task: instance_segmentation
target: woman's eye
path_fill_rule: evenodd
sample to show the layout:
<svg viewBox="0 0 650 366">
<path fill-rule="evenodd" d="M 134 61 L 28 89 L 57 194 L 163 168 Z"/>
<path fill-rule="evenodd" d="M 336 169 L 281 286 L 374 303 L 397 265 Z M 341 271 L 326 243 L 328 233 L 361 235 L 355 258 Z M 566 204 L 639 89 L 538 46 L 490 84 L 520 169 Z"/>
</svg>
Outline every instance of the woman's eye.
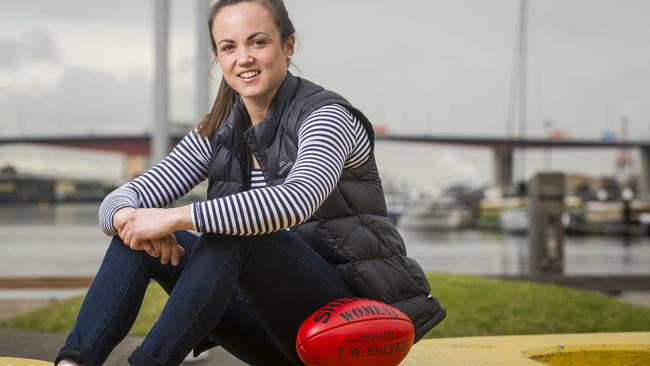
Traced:
<svg viewBox="0 0 650 366">
<path fill-rule="evenodd" d="M 257 46 L 265 45 L 266 43 L 266 41 L 264 40 L 255 40 L 254 39 L 253 44 Z"/>
<path fill-rule="evenodd" d="M 222 51 L 227 51 L 232 49 L 233 47 L 234 49 L 234 46 L 229 44 L 230 45 L 226 45 L 221 48 Z"/>
</svg>

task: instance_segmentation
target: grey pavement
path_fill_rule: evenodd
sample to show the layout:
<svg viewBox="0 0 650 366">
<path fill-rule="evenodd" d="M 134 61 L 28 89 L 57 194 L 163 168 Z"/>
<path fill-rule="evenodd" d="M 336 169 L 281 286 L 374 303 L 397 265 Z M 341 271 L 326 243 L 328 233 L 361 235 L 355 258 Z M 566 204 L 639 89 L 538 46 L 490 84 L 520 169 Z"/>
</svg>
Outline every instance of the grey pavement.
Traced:
<svg viewBox="0 0 650 366">
<path fill-rule="evenodd" d="M 58 351 L 64 343 L 67 333 L 55 333 L 17 330 L 4 327 L 0 327 L 0 356 L 46 360 L 53 361 Z M 35 309 L 52 303 L 57 296 L 46 298 L 34 291 L 24 292 L 20 291 L 4 292 L 0 298 L 0 320 L 12 317 L 21 313 Z M 241 366 L 246 364 L 233 357 L 220 346 L 207 351 L 207 358 L 198 359 L 193 362 L 185 362 L 184 365 L 207 366 L 211 365 L 230 366 Z M 127 365 L 126 359 L 130 354 L 142 341 L 142 337 L 127 336 L 113 351 L 104 365 L 108 366 Z M 26 292 L 31 296 L 25 296 Z"/>
<path fill-rule="evenodd" d="M 0 327 L 0 356 L 36 359 L 49 361 L 53 361 L 58 351 L 62 346 L 66 337 L 65 333 L 50 333 L 44 332 L 22 331 Z M 130 354 L 142 341 L 142 337 L 137 337 L 127 336 L 113 351 L 107 360 L 104 365 L 109 366 L 120 366 L 127 365 L 126 359 Z M 236 359 L 220 347 L 216 347 L 208 351 L 208 356 L 206 359 L 183 363 L 187 365 L 206 366 L 210 365 L 231 366 L 241 366 L 246 364 Z"/>
<path fill-rule="evenodd" d="M 617 297 L 620 301 L 628 303 L 642 306 L 650 308 L 650 291 L 627 291 Z"/>
<path fill-rule="evenodd" d="M 63 345 L 67 334 L 18 330 L 0 327 L 0 356 L 36 359 L 53 361 L 58 351 Z M 80 289 L 56 290 L 48 289 L 34 290 L 30 289 L 24 290 L 0 290 L 0 320 L 9 318 L 17 315 L 52 303 L 59 300 L 85 292 Z M 207 366 L 211 365 L 230 366 L 241 366 L 246 364 L 233 357 L 221 347 L 211 348 L 207 353 L 207 358 L 203 354 L 197 359 L 192 362 L 185 362 L 184 365 Z M 126 359 L 130 354 L 142 341 L 142 337 L 127 336 L 113 351 L 104 365 L 108 366 L 127 365 Z"/>
<path fill-rule="evenodd" d="M 41 300 L 13 300 L 11 301 L 0 301 L 0 320 L 3 319 L 9 318 L 15 315 L 32 310 L 46 305 L 50 303 L 49 301 Z"/>
</svg>

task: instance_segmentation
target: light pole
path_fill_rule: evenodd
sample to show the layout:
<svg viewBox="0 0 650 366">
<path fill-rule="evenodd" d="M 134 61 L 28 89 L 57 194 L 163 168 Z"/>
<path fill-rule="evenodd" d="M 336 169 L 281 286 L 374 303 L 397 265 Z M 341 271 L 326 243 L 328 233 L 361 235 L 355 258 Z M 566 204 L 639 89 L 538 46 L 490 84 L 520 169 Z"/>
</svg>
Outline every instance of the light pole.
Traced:
<svg viewBox="0 0 650 366">
<path fill-rule="evenodd" d="M 196 115 L 197 123 L 210 110 L 209 83 L 209 62 L 212 55 L 207 23 L 209 8 L 211 4 L 211 0 L 196 0 L 197 14 L 197 43 L 196 86 Z"/>
<path fill-rule="evenodd" d="M 163 159 L 167 154 L 169 150 L 169 58 L 168 50 L 169 36 L 169 0 L 154 0 L 155 44 L 155 65 L 154 94 L 154 104 L 152 140 L 152 146 L 150 160 L 150 167 L 154 165 Z"/>
</svg>

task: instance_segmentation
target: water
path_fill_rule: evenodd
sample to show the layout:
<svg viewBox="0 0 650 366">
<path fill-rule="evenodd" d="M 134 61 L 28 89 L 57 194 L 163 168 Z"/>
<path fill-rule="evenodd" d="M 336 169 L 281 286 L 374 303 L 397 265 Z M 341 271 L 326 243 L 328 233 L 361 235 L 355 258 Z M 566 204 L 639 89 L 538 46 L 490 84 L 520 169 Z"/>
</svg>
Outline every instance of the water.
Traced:
<svg viewBox="0 0 650 366">
<path fill-rule="evenodd" d="M 528 256 L 526 236 L 511 236 L 493 232 L 469 231 L 442 233 L 429 233 L 401 231 L 407 245 L 408 255 L 416 259 L 425 270 L 460 273 L 500 275 L 514 275 L 526 273 Z M 626 242 L 617 237 L 584 237 L 567 237 L 565 241 L 565 273 L 571 275 L 650 275 L 650 238 L 644 237 L 632 238 Z"/>
<path fill-rule="evenodd" d="M 97 222 L 98 203 L 84 204 L 54 205 L 45 208 L 36 205 L 4 206 L 0 208 L 0 276 L 31 276 L 94 275 L 97 271 L 110 240 L 99 228 Z M 492 232 L 470 231 L 443 233 L 427 233 L 402 230 L 409 256 L 415 258 L 426 271 L 497 275 L 502 274 L 514 275 L 525 272 L 527 255 L 525 237 L 507 236 Z M 570 274 L 597 275 L 650 274 L 650 237 L 633 238 L 626 242 L 616 237 L 568 237 L 565 243 L 565 273 Z"/>
<path fill-rule="evenodd" d="M 100 264 L 110 240 L 99 228 L 97 221 L 97 212 L 98 204 L 76 204 L 74 205 L 58 205 L 47 207 L 40 207 L 35 205 L 15 206 L 4 206 L 0 208 L 0 276 L 70 275 L 94 275 Z"/>
</svg>

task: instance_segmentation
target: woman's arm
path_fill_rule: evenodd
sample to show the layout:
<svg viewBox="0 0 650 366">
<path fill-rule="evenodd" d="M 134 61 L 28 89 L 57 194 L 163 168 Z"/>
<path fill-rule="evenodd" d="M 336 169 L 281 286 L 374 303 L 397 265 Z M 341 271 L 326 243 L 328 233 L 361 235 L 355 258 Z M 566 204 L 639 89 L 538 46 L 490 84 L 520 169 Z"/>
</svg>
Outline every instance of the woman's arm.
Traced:
<svg viewBox="0 0 650 366">
<path fill-rule="evenodd" d="M 115 190 L 105 197 L 99 208 L 99 222 L 103 232 L 110 236 L 118 234 L 117 223 L 125 220 L 129 210 L 120 210 L 127 207 L 134 208 L 144 208 L 165 207 L 188 192 L 207 177 L 211 152 L 211 146 L 208 138 L 200 137 L 195 129 L 187 134 L 174 148 L 171 153 L 159 163 L 138 177 Z M 116 216 L 119 210 L 120 214 Z"/>
<path fill-rule="evenodd" d="M 321 108 L 310 115 L 303 123 L 299 132 L 299 143 L 296 161 L 284 184 L 276 186 L 256 189 L 225 197 L 198 203 L 191 204 L 191 218 L 194 229 L 200 232 L 210 232 L 237 235 L 252 235 L 268 233 L 301 224 L 311 217 L 332 191 L 340 178 L 343 167 L 352 168 L 361 164 L 369 157 L 370 143 L 366 132 L 361 123 L 346 109 L 339 105 L 330 105 Z M 187 226 L 189 218 L 185 217 L 183 223 Z"/>
</svg>

